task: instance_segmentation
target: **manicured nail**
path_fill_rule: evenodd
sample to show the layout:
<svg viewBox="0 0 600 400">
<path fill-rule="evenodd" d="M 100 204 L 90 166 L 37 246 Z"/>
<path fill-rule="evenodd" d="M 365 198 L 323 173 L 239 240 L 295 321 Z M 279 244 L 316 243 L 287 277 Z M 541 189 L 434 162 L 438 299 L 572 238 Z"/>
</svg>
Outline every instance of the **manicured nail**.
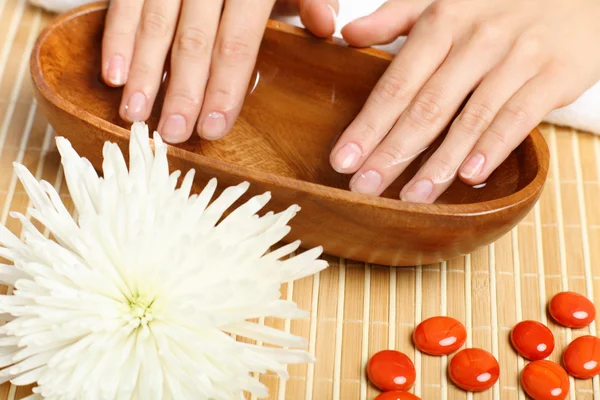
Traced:
<svg viewBox="0 0 600 400">
<path fill-rule="evenodd" d="M 147 99 L 143 93 L 139 92 L 134 92 L 131 96 L 125 108 L 125 112 L 126 116 L 129 121 L 141 121 L 143 118 L 143 112 Z"/>
<path fill-rule="evenodd" d="M 431 194 L 433 190 L 433 184 L 430 180 L 424 179 L 416 182 L 400 197 L 402 201 L 417 203 L 425 202 Z"/>
<path fill-rule="evenodd" d="M 331 4 L 327 4 L 327 6 L 330 10 L 332 14 L 333 18 L 334 26 L 334 34 L 337 30 L 337 13 L 335 9 Z"/>
<path fill-rule="evenodd" d="M 116 55 L 112 57 L 109 63 L 107 71 L 107 79 L 109 83 L 115 86 L 120 86 L 125 84 L 125 60 L 121 55 Z"/>
<path fill-rule="evenodd" d="M 353 143 L 348 143 L 343 146 L 337 150 L 333 158 L 333 166 L 336 171 L 340 173 L 351 172 L 357 166 L 359 161 L 362 154 L 361 148 L 357 144 Z"/>
<path fill-rule="evenodd" d="M 485 160 L 484 156 L 481 154 L 476 154 L 470 158 L 466 164 L 462 168 L 460 174 L 462 178 L 468 179 L 472 179 L 478 176 L 482 171 Z"/>
<path fill-rule="evenodd" d="M 207 116 L 202 126 L 202 136 L 207 139 L 211 140 L 215 140 L 220 138 L 224 136 L 227 125 L 226 119 L 224 114 L 217 112 L 210 112 Z"/>
<path fill-rule="evenodd" d="M 378 172 L 370 170 L 366 172 L 359 174 L 352 181 L 350 186 L 352 191 L 364 194 L 372 194 L 374 195 L 379 194 L 379 189 L 381 185 L 382 181 L 382 176 Z"/>
<path fill-rule="evenodd" d="M 185 136 L 187 128 L 187 124 L 185 119 L 182 115 L 176 114 L 168 117 L 162 129 L 161 135 L 164 140 L 171 143 L 180 143 Z"/>
</svg>

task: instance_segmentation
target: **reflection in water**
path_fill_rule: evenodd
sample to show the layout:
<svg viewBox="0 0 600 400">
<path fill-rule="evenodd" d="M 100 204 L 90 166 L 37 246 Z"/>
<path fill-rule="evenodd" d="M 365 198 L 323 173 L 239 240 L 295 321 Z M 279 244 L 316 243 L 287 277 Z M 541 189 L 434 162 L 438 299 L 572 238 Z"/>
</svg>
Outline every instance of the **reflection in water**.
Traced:
<svg viewBox="0 0 600 400">
<path fill-rule="evenodd" d="M 249 94 L 253 94 L 257 87 L 259 83 L 260 79 L 260 71 L 256 70 L 255 72 L 255 76 L 254 83 L 249 93 Z"/>
<path fill-rule="evenodd" d="M 412 162 L 416 159 L 423 153 L 429 149 L 429 146 L 426 147 L 416 152 L 415 154 L 406 156 L 401 158 L 396 158 L 392 159 L 387 163 L 381 167 L 387 169 L 390 168 L 395 168 L 399 165 Z M 385 138 L 381 138 L 378 143 L 379 144 Z M 425 161 L 421 162 L 421 166 L 425 165 Z M 437 183 L 442 183 L 440 182 L 434 182 Z"/>
</svg>

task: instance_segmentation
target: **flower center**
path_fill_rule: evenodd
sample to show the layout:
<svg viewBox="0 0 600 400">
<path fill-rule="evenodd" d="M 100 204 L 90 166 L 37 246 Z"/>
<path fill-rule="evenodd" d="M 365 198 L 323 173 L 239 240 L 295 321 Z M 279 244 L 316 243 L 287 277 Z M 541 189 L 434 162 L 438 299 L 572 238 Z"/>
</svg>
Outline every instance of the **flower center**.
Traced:
<svg viewBox="0 0 600 400">
<path fill-rule="evenodd" d="M 147 326 L 153 319 L 152 305 L 155 299 L 149 300 L 145 296 L 136 295 L 129 299 L 130 314 L 132 318 L 131 322 L 133 322 L 136 327 L 143 326 Z"/>
</svg>

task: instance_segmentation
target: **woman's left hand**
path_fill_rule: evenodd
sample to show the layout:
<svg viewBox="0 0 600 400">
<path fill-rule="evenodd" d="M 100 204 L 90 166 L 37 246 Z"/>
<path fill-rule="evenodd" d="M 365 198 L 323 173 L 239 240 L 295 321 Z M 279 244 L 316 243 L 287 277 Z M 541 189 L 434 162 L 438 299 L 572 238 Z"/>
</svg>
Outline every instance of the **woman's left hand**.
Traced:
<svg viewBox="0 0 600 400">
<path fill-rule="evenodd" d="M 413 160 L 435 140 L 451 122 L 450 129 L 442 144 L 400 193 L 401 200 L 431 204 L 458 176 L 468 184 L 482 184 L 550 111 L 569 104 L 600 79 L 600 3 L 596 0 L 413 0 L 390 0 L 374 13 L 348 24 L 341 33 L 349 44 L 361 47 L 388 43 L 409 32 L 406 42 L 378 83 L 361 111 L 340 138 L 331 153 L 331 164 L 338 172 L 353 174 L 350 185 L 352 191 L 379 196 L 406 168 Z M 458 116 L 452 121 L 470 92 L 472 95 Z"/>
</svg>

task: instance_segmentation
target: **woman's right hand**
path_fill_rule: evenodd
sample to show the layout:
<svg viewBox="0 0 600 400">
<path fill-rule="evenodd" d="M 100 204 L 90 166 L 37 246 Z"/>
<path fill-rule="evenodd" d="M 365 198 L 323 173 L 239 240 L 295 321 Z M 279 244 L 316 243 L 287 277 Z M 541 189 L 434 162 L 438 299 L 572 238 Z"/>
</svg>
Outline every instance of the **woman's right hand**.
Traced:
<svg viewBox="0 0 600 400">
<path fill-rule="evenodd" d="M 221 138 L 229 132 L 240 112 L 253 70 L 260 45 L 268 19 L 275 4 L 275 0 L 142 0 L 112 0 L 107 14 L 102 53 L 102 76 L 106 83 L 115 87 L 124 86 L 120 112 L 121 117 L 130 122 L 146 120 L 149 116 L 162 80 L 165 63 L 170 52 L 170 77 L 158 128 L 164 140 L 171 143 L 180 143 L 189 139 L 194 130 L 204 139 L 213 140 Z M 304 24 L 315 36 L 326 37 L 334 34 L 338 6 L 337 0 L 287 0 L 283 2 L 298 11 Z"/>
</svg>

